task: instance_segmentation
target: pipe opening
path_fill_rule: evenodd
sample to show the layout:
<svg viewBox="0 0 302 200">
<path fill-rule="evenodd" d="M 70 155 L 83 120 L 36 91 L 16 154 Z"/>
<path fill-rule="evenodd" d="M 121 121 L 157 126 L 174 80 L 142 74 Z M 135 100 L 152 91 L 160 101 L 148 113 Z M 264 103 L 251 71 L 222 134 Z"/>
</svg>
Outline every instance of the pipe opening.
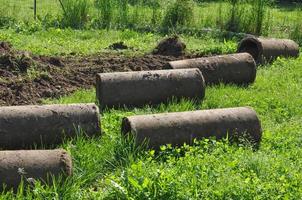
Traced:
<svg viewBox="0 0 302 200">
<path fill-rule="evenodd" d="M 61 153 L 60 160 L 61 163 L 60 164 L 61 168 L 62 167 L 64 175 L 71 176 L 72 174 L 73 169 L 72 168 L 72 162 L 71 158 L 67 152 L 63 150 Z"/>
<path fill-rule="evenodd" d="M 261 50 L 259 46 L 257 41 L 254 39 L 246 39 L 242 41 L 239 46 L 238 52 L 246 52 L 250 54 L 251 54 L 255 61 L 258 62 L 260 61 L 260 54 Z"/>
<path fill-rule="evenodd" d="M 122 131 L 121 129 L 122 134 L 126 135 L 127 134 L 131 132 L 131 123 L 128 118 L 123 118 L 122 123 Z"/>
</svg>

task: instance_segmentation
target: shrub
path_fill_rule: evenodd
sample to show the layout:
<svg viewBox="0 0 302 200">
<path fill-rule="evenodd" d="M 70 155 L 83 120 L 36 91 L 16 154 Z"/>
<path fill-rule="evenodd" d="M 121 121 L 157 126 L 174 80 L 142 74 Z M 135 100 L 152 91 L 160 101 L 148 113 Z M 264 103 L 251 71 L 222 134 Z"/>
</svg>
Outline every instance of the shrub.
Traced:
<svg viewBox="0 0 302 200">
<path fill-rule="evenodd" d="M 190 24 L 191 21 L 193 17 L 193 11 L 194 5 L 192 1 L 193 0 L 176 0 L 175 3 L 174 3 L 169 6 L 168 7 L 165 15 L 163 21 L 163 27 L 176 28 L 177 26 L 181 26 L 185 25 Z"/>
<path fill-rule="evenodd" d="M 62 2 L 63 16 L 62 21 L 62 25 L 65 27 L 79 28 L 83 28 L 88 20 L 88 15 L 90 7 L 91 6 L 89 0 L 63 0 L 65 1 L 60 1 Z"/>
</svg>

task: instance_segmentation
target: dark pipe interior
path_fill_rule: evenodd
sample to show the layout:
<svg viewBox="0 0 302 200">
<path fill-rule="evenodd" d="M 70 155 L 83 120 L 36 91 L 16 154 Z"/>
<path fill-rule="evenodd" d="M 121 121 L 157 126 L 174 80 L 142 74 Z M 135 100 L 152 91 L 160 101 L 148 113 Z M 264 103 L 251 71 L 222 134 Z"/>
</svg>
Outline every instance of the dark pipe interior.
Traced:
<svg viewBox="0 0 302 200">
<path fill-rule="evenodd" d="M 122 131 L 121 129 L 122 134 L 126 134 L 131 132 L 131 128 L 130 121 L 129 122 L 128 118 L 124 118 L 122 121 Z"/>
<path fill-rule="evenodd" d="M 258 47 L 257 43 L 253 41 L 249 40 L 246 40 L 242 42 L 239 48 L 239 52 L 246 52 L 252 55 L 252 56 L 257 63 L 259 60 L 260 49 Z"/>
</svg>

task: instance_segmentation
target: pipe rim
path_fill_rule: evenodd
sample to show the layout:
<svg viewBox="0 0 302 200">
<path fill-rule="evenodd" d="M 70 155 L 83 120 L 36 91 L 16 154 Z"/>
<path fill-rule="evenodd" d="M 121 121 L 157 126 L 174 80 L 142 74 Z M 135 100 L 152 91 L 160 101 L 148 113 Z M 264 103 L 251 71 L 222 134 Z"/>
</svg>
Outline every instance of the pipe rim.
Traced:
<svg viewBox="0 0 302 200">
<path fill-rule="evenodd" d="M 123 135 L 126 135 L 132 132 L 133 132 L 131 120 L 127 117 L 124 117 L 122 120 L 122 122 L 121 131 Z"/>
<path fill-rule="evenodd" d="M 240 53 L 241 53 L 245 52 L 250 54 L 254 59 L 256 63 L 260 63 L 261 61 L 261 56 L 263 53 L 263 47 L 261 43 L 258 38 L 254 37 L 249 37 L 242 39 L 239 44 L 237 52 Z M 255 47 L 251 47 L 249 48 L 256 48 L 254 51 L 253 49 L 247 50 L 249 47 L 251 45 Z"/>
<path fill-rule="evenodd" d="M 60 153 L 60 164 L 62 168 L 64 175 L 69 176 L 71 176 L 73 173 L 72 163 L 72 159 L 70 155 L 69 156 L 68 152 L 62 149 L 58 149 L 58 150 Z"/>
</svg>

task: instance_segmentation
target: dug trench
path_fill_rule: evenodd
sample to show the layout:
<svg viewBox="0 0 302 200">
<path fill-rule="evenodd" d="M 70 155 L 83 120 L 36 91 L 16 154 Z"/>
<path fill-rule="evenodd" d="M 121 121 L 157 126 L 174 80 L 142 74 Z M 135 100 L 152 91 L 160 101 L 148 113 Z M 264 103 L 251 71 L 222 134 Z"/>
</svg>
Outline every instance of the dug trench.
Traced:
<svg viewBox="0 0 302 200">
<path fill-rule="evenodd" d="M 97 73 L 133 71 L 152 70 L 158 70 L 162 69 L 167 65 L 169 61 L 195 57 L 199 55 L 192 55 L 179 52 L 177 55 L 164 53 L 152 53 L 141 56 L 131 57 L 123 56 L 116 53 L 84 56 L 75 56 L 57 57 L 33 55 L 27 52 L 16 50 L 8 43 L 4 42 L 0 42 L 0 106 L 9 105 L 19 105 L 40 104 L 44 98 L 57 98 L 61 96 L 69 94 L 79 89 L 88 89 L 94 87 L 95 83 L 95 78 Z"/>
</svg>

